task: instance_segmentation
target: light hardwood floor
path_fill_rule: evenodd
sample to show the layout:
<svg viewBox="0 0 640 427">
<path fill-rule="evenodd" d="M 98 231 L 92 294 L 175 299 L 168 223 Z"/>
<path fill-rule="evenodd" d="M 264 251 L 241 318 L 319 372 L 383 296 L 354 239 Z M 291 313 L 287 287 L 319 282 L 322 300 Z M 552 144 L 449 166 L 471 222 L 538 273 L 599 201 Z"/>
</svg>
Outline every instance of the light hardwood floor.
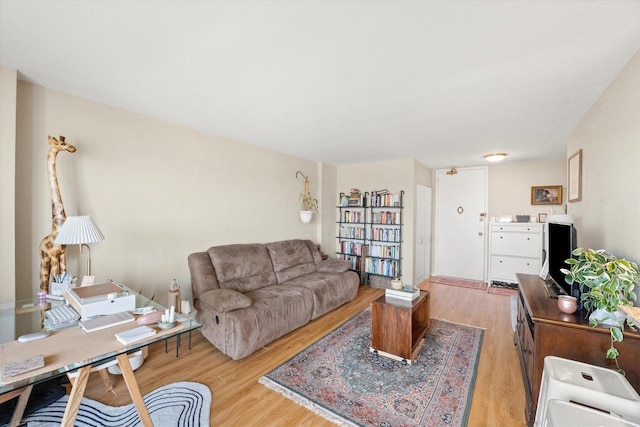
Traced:
<svg viewBox="0 0 640 427">
<path fill-rule="evenodd" d="M 165 353 L 165 345 L 161 342 L 150 347 L 149 356 L 135 374 L 143 395 L 165 384 L 178 381 L 193 381 L 207 384 L 212 392 L 211 426 L 329 426 L 333 424 L 258 383 L 259 378 L 370 305 L 372 301 L 384 292 L 380 289 L 361 287 L 356 300 L 339 308 L 272 343 L 267 347 L 239 361 L 234 361 L 221 353 L 198 332 L 193 333 L 192 349 L 188 351 L 186 334 L 183 339 L 179 357 L 175 356 L 175 339 L 169 341 L 169 352 Z M 509 297 L 502 295 L 490 294 L 485 291 L 424 282 L 421 288 L 431 290 L 431 317 L 486 328 L 483 343 L 468 426 L 524 426 L 524 390 L 511 327 Z M 113 376 L 116 395 L 106 391 L 99 375 L 93 373 L 84 396 L 111 405 L 123 405 L 131 402 L 123 380 L 118 376 Z"/>
</svg>

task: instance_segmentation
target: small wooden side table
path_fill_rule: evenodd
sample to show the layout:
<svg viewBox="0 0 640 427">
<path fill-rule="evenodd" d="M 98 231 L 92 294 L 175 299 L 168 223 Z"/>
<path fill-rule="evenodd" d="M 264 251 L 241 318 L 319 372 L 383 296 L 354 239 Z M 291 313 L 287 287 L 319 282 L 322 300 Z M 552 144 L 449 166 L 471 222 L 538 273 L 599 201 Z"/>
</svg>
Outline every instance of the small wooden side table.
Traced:
<svg viewBox="0 0 640 427">
<path fill-rule="evenodd" d="M 416 359 L 424 343 L 424 337 L 429 327 L 430 319 L 429 291 L 421 291 L 419 297 L 411 301 L 388 297 L 384 295 L 372 302 L 372 337 L 370 351 L 374 353 L 410 364 Z"/>
</svg>

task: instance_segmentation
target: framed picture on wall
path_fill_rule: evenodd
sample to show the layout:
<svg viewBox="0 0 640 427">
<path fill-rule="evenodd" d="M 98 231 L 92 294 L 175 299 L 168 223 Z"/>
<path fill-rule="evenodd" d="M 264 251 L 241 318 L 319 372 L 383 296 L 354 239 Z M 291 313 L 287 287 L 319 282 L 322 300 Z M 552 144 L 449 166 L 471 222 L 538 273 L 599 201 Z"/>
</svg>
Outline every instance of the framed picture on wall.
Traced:
<svg viewBox="0 0 640 427">
<path fill-rule="evenodd" d="M 581 149 L 574 153 L 568 160 L 568 181 L 569 185 L 568 202 L 576 202 L 581 200 L 581 188 L 582 180 L 581 182 L 582 168 L 582 151 Z"/>
<path fill-rule="evenodd" d="M 562 204 L 562 185 L 557 185 L 555 186 L 537 186 L 531 187 L 531 205 L 558 205 Z"/>
</svg>

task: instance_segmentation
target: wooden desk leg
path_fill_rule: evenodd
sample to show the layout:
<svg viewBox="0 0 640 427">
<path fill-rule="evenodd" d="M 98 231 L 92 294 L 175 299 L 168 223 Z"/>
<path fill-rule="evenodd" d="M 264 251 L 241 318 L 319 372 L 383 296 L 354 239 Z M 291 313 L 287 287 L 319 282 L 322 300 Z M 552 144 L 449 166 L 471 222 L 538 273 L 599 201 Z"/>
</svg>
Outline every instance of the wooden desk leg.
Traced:
<svg viewBox="0 0 640 427">
<path fill-rule="evenodd" d="M 150 416 L 142 395 L 138 385 L 127 354 L 119 354 L 117 358 L 119 366 L 122 372 L 122 374 L 132 399 L 137 409 L 141 421 L 144 426 L 152 427 L 153 423 Z"/>
<path fill-rule="evenodd" d="M 69 426 L 73 426 L 75 422 L 88 380 L 92 366 L 86 366 L 78 369 L 78 374 L 74 380 L 71 380 L 73 385 L 71 391 L 61 424 L 64 427 Z"/>
<path fill-rule="evenodd" d="M 33 387 L 33 385 L 29 385 L 23 389 L 19 396 L 18 401 L 15 408 L 11 418 L 9 426 L 11 427 L 15 427 L 19 425 L 23 415 L 30 395 Z"/>
</svg>

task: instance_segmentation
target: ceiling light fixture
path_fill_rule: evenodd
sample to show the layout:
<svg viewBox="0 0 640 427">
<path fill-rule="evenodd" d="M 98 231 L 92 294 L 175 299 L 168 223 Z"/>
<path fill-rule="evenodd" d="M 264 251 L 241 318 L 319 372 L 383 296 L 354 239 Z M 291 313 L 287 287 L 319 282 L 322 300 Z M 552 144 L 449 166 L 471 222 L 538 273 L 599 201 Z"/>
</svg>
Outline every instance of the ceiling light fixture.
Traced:
<svg viewBox="0 0 640 427">
<path fill-rule="evenodd" d="M 505 153 L 492 153 L 484 156 L 485 159 L 490 162 L 497 162 L 502 160 L 508 155 Z"/>
</svg>

